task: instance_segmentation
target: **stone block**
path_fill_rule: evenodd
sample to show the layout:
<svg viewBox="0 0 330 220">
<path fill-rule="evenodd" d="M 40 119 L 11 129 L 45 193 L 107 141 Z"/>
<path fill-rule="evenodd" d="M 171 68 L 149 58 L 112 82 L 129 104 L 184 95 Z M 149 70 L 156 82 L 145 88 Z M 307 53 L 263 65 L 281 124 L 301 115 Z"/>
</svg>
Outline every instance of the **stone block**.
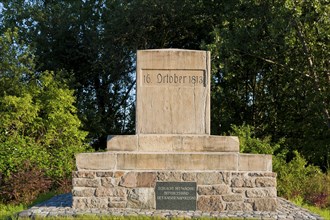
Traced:
<svg viewBox="0 0 330 220">
<path fill-rule="evenodd" d="M 197 176 L 195 172 L 186 172 L 182 173 L 182 180 L 188 182 L 196 182 L 196 178 Z"/>
<path fill-rule="evenodd" d="M 236 202 L 232 203 L 227 203 L 226 206 L 225 210 L 228 211 L 241 211 L 248 212 L 253 211 L 253 209 L 252 205 L 248 203 L 239 202 Z"/>
<path fill-rule="evenodd" d="M 276 178 L 266 177 L 262 178 L 256 178 L 255 181 L 257 187 L 276 187 Z"/>
<path fill-rule="evenodd" d="M 272 171 L 272 155 L 254 154 L 239 154 L 239 165 L 238 170 L 241 171 Z"/>
<path fill-rule="evenodd" d="M 147 154 L 133 153 L 121 153 L 123 154 L 118 154 L 117 159 L 118 157 L 117 165 L 117 169 L 122 170 L 162 170 L 166 169 L 166 159 L 165 155 L 161 154 L 151 153 Z"/>
<path fill-rule="evenodd" d="M 110 151 L 137 151 L 138 149 L 138 136 L 136 135 L 108 135 L 107 140 L 107 150 Z"/>
<path fill-rule="evenodd" d="M 163 49 L 161 50 L 145 50 L 137 52 L 137 101 L 136 113 L 137 121 L 136 130 L 137 134 L 210 134 L 210 53 L 205 51 L 180 50 L 176 49 Z"/>
<path fill-rule="evenodd" d="M 197 193 L 198 191 L 198 195 L 219 195 L 228 194 L 230 191 L 229 187 L 227 185 L 223 184 L 219 185 L 199 185 L 198 188 Z"/>
<path fill-rule="evenodd" d="M 179 146 L 181 145 L 181 136 L 175 135 L 147 135 L 141 134 L 139 135 L 138 136 L 138 151 L 142 151 L 161 152 L 171 152 Z"/>
<path fill-rule="evenodd" d="M 102 177 L 101 180 L 101 186 L 108 187 L 113 187 L 118 186 L 118 180 L 114 179 L 116 178 L 110 177 Z"/>
<path fill-rule="evenodd" d="M 121 186 L 128 188 L 132 188 L 137 186 L 137 173 L 135 172 L 128 172 L 130 173 L 125 173 L 127 174 L 123 176 L 119 184 Z"/>
<path fill-rule="evenodd" d="M 112 177 L 113 176 L 113 172 L 105 171 L 101 171 L 103 172 L 96 172 L 96 176 L 99 177 Z"/>
<path fill-rule="evenodd" d="M 261 198 L 257 199 L 254 199 L 253 205 L 253 209 L 256 211 L 276 211 L 278 205 L 277 203 L 277 199 L 275 198 Z"/>
<path fill-rule="evenodd" d="M 114 188 L 100 187 L 96 189 L 95 193 L 96 197 L 125 197 L 126 195 L 126 189 L 121 187 Z"/>
<path fill-rule="evenodd" d="M 224 206 L 221 199 L 221 196 L 199 196 L 197 202 L 197 209 L 201 211 L 208 212 L 210 212 L 215 211 L 220 212 L 224 210 Z"/>
<path fill-rule="evenodd" d="M 246 197 L 251 198 L 266 198 L 264 197 L 272 198 L 276 198 L 277 196 L 276 188 L 254 188 L 252 189 L 247 189 L 246 192 Z"/>
<path fill-rule="evenodd" d="M 95 193 L 95 188 L 87 187 L 74 187 L 74 189 L 72 191 L 72 195 L 75 197 L 93 197 Z"/>
<path fill-rule="evenodd" d="M 115 169 L 116 161 L 116 155 L 108 152 L 103 152 L 101 153 L 81 153 L 76 156 L 76 166 L 78 171 L 85 170 L 113 170 Z"/>
<path fill-rule="evenodd" d="M 180 182 L 181 180 L 182 174 L 181 172 L 173 171 L 167 171 L 163 172 L 158 172 L 157 175 L 157 180 L 163 182 Z"/>
<path fill-rule="evenodd" d="M 217 172 L 201 172 L 197 173 L 197 184 L 200 185 L 210 185 L 219 184 L 223 183 L 223 177 L 221 173 Z"/>
<path fill-rule="evenodd" d="M 100 181 L 98 179 L 94 179 L 78 178 L 73 178 L 72 183 L 74 188 L 75 187 L 96 187 L 100 186 Z"/>
<path fill-rule="evenodd" d="M 157 175 L 155 172 L 139 172 L 137 175 L 137 187 L 155 187 L 156 183 Z"/>
<path fill-rule="evenodd" d="M 87 171 L 74 171 L 72 177 L 75 178 L 87 178 L 91 179 L 95 178 L 95 172 Z"/>
<path fill-rule="evenodd" d="M 154 189 L 152 188 L 138 188 L 136 189 L 132 189 L 128 190 L 127 202 L 127 206 L 128 208 L 151 209 L 155 209 L 155 196 Z"/>
<path fill-rule="evenodd" d="M 226 195 L 223 195 L 222 197 L 223 201 L 228 202 L 243 202 L 243 196 L 240 194 L 230 194 Z"/>
</svg>

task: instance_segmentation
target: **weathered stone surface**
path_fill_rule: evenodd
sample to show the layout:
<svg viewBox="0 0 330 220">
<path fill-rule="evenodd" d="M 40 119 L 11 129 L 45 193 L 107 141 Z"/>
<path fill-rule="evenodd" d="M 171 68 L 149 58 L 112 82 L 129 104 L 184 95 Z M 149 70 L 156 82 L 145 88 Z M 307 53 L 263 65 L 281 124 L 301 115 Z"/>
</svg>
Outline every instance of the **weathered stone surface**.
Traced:
<svg viewBox="0 0 330 220">
<path fill-rule="evenodd" d="M 196 180 L 196 173 L 192 172 L 191 173 L 187 172 L 186 172 L 182 174 L 182 180 L 188 182 L 195 182 Z"/>
<path fill-rule="evenodd" d="M 219 184 L 223 183 L 223 175 L 218 172 L 199 172 L 201 173 L 197 173 L 197 184 L 200 185 L 208 185 Z"/>
<path fill-rule="evenodd" d="M 262 198 L 267 197 L 272 198 L 276 198 L 277 196 L 276 188 L 254 188 L 252 189 L 247 189 L 246 192 L 246 196 L 249 198 Z"/>
<path fill-rule="evenodd" d="M 217 211 L 219 212 L 224 210 L 224 208 L 223 204 L 221 200 L 221 196 L 199 196 L 198 198 L 197 205 L 197 209 L 201 211 L 209 212 L 213 211 Z"/>
<path fill-rule="evenodd" d="M 78 170 L 78 171 L 83 170 L 113 170 L 115 169 L 116 161 L 116 155 L 108 152 L 104 152 L 100 153 L 81 153 L 76 156 L 76 166 Z"/>
<path fill-rule="evenodd" d="M 127 207 L 130 208 L 134 208 L 151 209 L 155 209 L 155 196 L 154 189 L 152 188 L 138 188 L 134 189 L 128 190 L 127 203 Z"/>
<path fill-rule="evenodd" d="M 127 174 L 123 176 L 119 184 L 121 186 L 129 188 L 132 188 L 137 186 L 137 173 L 135 172 L 128 172 L 130 173 L 125 173 Z"/>
<path fill-rule="evenodd" d="M 258 199 L 254 199 L 253 208 L 254 210 L 259 211 L 276 211 L 277 205 L 277 199 L 275 198 L 260 198 Z"/>
<path fill-rule="evenodd" d="M 72 177 L 75 178 L 87 178 L 91 179 L 95 178 L 95 172 L 91 171 L 93 172 L 89 171 L 74 171 Z"/>
<path fill-rule="evenodd" d="M 138 150 L 137 145 L 138 147 L 138 137 L 135 135 L 108 135 L 107 140 L 107 150 L 110 151 L 134 151 Z"/>
<path fill-rule="evenodd" d="M 268 178 L 264 177 L 266 178 L 256 178 L 255 182 L 257 187 L 276 187 L 276 179 L 274 178 Z"/>
<path fill-rule="evenodd" d="M 126 195 L 126 189 L 121 187 L 113 188 L 100 187 L 96 189 L 95 195 L 98 197 L 125 197 Z"/>
<path fill-rule="evenodd" d="M 98 187 L 100 185 L 100 181 L 98 179 L 94 179 L 78 178 L 74 178 L 72 181 L 74 187 Z"/>
<path fill-rule="evenodd" d="M 91 209 L 93 208 L 104 209 L 108 208 L 109 204 L 109 200 L 106 198 L 101 198 L 91 197 L 85 198 L 87 197 L 81 198 L 77 197 L 73 197 L 73 208 L 78 209 Z"/>
<path fill-rule="evenodd" d="M 157 176 L 156 172 L 141 172 L 137 174 L 137 187 L 155 187 L 156 183 Z"/>
<path fill-rule="evenodd" d="M 238 170 L 241 171 L 272 171 L 272 155 L 254 154 L 240 154 L 239 157 L 239 166 Z"/>
<path fill-rule="evenodd" d="M 210 53 L 205 51 L 180 50 L 176 49 L 163 49 L 161 50 L 145 50 L 137 52 L 137 100 L 138 100 L 136 109 L 137 125 L 136 130 L 137 134 L 210 134 Z"/>
<path fill-rule="evenodd" d="M 253 209 L 252 205 L 248 203 L 239 202 L 236 202 L 232 203 L 227 203 L 226 206 L 225 210 L 228 211 L 253 211 Z"/>
<path fill-rule="evenodd" d="M 101 179 L 101 186 L 108 187 L 114 187 L 118 185 L 118 183 L 115 178 L 111 177 L 104 177 L 102 178 Z"/>
<path fill-rule="evenodd" d="M 126 135 L 108 136 L 107 147 L 107 151 L 128 151 L 151 152 L 239 152 L 239 142 L 237 137 L 229 136 L 196 135 L 183 135 L 159 134 L 141 134 L 137 135 Z"/>
<path fill-rule="evenodd" d="M 96 172 L 96 176 L 99 177 L 112 177 L 113 176 L 113 172 L 105 171 L 101 172 Z"/>
<path fill-rule="evenodd" d="M 181 180 L 182 173 L 180 172 L 172 171 L 174 172 L 168 171 L 170 172 L 158 172 L 157 175 L 157 180 L 159 181 L 176 182 L 180 182 Z"/>
<path fill-rule="evenodd" d="M 87 187 L 75 187 L 72 192 L 72 195 L 78 197 L 90 197 L 94 196 L 95 192 L 95 188 Z"/>
<path fill-rule="evenodd" d="M 198 188 L 198 194 L 201 195 L 219 195 L 228 194 L 230 191 L 229 187 L 224 184 L 220 184 L 222 185 L 199 185 Z"/>
<path fill-rule="evenodd" d="M 226 195 L 223 195 L 222 197 L 223 201 L 228 202 L 243 202 L 243 198 L 241 194 L 230 194 Z"/>
</svg>

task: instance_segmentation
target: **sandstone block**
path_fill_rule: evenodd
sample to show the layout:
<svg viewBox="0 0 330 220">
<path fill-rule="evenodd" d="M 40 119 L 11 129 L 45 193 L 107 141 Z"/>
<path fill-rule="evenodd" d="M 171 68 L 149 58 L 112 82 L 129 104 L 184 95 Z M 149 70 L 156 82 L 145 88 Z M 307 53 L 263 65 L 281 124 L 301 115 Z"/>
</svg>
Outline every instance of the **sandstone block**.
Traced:
<svg viewBox="0 0 330 220">
<path fill-rule="evenodd" d="M 210 134 L 210 53 L 205 51 L 180 50 L 176 49 L 163 49 L 161 50 L 145 50 L 137 52 L 137 91 L 137 101 L 138 99 L 136 110 L 137 123 L 136 130 L 137 134 Z"/>
<path fill-rule="evenodd" d="M 208 212 L 217 211 L 219 212 L 224 210 L 224 206 L 221 200 L 221 196 L 199 196 L 197 202 L 197 208 L 198 210 Z"/>
<path fill-rule="evenodd" d="M 122 178 L 119 184 L 121 186 L 129 188 L 132 188 L 137 186 L 137 173 L 133 172 L 130 172 L 128 173 L 122 177 Z"/>
<path fill-rule="evenodd" d="M 162 170 L 166 169 L 166 159 L 165 155 L 153 153 L 146 154 L 134 153 L 123 153 L 119 154 L 118 152 L 117 159 L 118 157 L 117 164 L 117 169 L 124 170 L 148 170 L 152 169 L 153 170 L 158 170 L 156 169 Z"/>
<path fill-rule="evenodd" d="M 272 155 L 252 154 L 240 154 L 239 157 L 239 171 L 272 171 Z"/>
<path fill-rule="evenodd" d="M 107 152 L 104 152 L 100 153 L 81 153 L 76 156 L 76 163 L 77 169 L 78 171 L 83 170 L 111 170 L 115 169 L 116 161 L 116 155 Z"/>
<path fill-rule="evenodd" d="M 141 172 L 137 174 L 137 187 L 155 187 L 156 183 L 157 175 L 155 172 Z"/>
<path fill-rule="evenodd" d="M 135 135 L 108 135 L 107 140 L 107 150 L 110 151 L 136 151 L 138 148 L 138 137 Z"/>
</svg>

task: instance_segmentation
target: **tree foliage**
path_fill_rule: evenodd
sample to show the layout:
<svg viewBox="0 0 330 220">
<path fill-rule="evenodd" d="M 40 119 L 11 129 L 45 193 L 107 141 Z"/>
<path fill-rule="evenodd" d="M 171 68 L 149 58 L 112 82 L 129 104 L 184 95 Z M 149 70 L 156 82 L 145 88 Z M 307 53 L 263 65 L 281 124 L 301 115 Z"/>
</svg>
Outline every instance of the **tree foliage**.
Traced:
<svg viewBox="0 0 330 220">
<path fill-rule="evenodd" d="M 35 49 L 37 71 L 55 71 L 55 77 L 59 77 L 58 70 L 63 70 L 60 77 L 68 80 L 70 88 L 74 90 L 79 117 L 93 142 L 95 149 L 105 147 L 105 135 L 112 134 L 134 133 L 134 123 L 135 55 L 137 49 L 167 48 L 206 49 L 211 51 L 212 59 L 211 118 L 213 134 L 228 134 L 232 126 L 245 124 L 255 127 L 254 136 L 262 139 L 266 137 L 274 143 L 284 140 L 282 147 L 292 152 L 297 149 L 309 162 L 319 166 L 324 170 L 329 168 L 330 154 L 330 119 L 329 115 L 330 103 L 329 43 L 330 33 L 330 5 L 328 0 L 263 0 L 242 1 L 236 0 L 213 1 L 207 0 L 172 0 L 168 1 L 152 0 L 130 1 L 126 0 L 46 1 L 41 0 L 31 1 L 4 1 L 3 6 L 3 28 L 18 27 L 19 36 Z"/>
<path fill-rule="evenodd" d="M 47 175 L 55 179 L 58 179 L 70 176 L 72 171 L 75 166 L 73 154 L 87 150 L 84 142 L 87 132 L 80 130 L 81 123 L 76 114 L 77 110 L 74 104 L 75 99 L 73 95 L 73 91 L 66 86 L 65 82 L 58 77 L 52 72 L 39 72 L 34 69 L 34 56 L 30 49 L 22 42 L 18 40 L 17 31 L 9 30 L 0 37 L 0 56 L 1 60 L 0 65 L 0 84 L 5 86 L 0 87 L 0 173 L 6 176 L 10 176 L 13 173 L 20 171 L 27 162 L 32 165 L 45 170 Z"/>
</svg>

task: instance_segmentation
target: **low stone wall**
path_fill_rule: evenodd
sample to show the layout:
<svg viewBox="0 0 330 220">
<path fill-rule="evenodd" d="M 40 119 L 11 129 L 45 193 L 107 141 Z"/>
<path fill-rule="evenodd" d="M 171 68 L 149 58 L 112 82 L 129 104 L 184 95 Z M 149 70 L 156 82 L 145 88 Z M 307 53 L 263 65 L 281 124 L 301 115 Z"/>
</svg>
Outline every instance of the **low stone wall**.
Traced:
<svg viewBox="0 0 330 220">
<path fill-rule="evenodd" d="M 277 207 L 276 173 L 270 172 L 255 172 L 203 171 L 198 172 L 178 171 L 113 171 L 75 171 L 73 174 L 73 208 L 80 209 L 87 209 L 96 208 L 100 209 L 115 208 L 156 209 L 155 188 L 156 182 L 197 182 L 197 210 L 206 211 L 275 211 Z"/>
</svg>

